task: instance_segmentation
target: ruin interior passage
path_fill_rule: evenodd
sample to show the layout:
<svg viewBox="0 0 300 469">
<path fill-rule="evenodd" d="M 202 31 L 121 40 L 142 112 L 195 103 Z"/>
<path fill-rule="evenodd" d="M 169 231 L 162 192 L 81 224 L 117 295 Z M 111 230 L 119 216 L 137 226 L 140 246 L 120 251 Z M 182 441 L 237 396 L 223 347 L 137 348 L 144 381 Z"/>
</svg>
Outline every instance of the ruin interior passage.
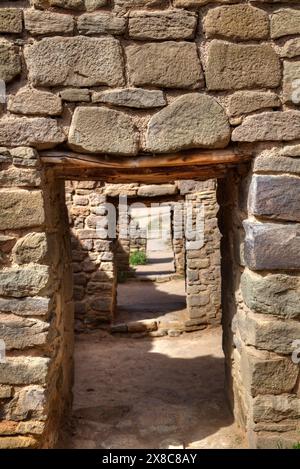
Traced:
<svg viewBox="0 0 300 469">
<path fill-rule="evenodd" d="M 232 417 L 224 390 L 225 371 L 222 347 L 220 280 L 220 234 L 218 226 L 218 208 L 215 179 L 204 182 L 188 180 L 165 185 L 119 184 L 74 181 L 66 183 L 66 197 L 69 214 L 72 247 L 76 324 L 75 347 L 75 377 L 73 410 L 61 436 L 60 447 L 79 448 L 219 448 L 243 447 L 245 442 Z M 114 234 L 109 227 L 111 217 L 117 226 Z M 109 241 L 105 236 L 108 232 L 112 237 Z M 126 209 L 122 204 L 126 195 Z"/>
</svg>

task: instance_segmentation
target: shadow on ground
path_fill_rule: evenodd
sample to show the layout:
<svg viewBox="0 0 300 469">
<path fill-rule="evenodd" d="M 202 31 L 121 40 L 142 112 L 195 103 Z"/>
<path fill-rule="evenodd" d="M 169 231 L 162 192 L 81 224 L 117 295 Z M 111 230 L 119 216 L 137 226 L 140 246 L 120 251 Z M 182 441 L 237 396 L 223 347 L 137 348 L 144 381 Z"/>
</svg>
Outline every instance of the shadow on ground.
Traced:
<svg viewBox="0 0 300 469">
<path fill-rule="evenodd" d="M 211 329 L 174 338 L 144 339 L 115 337 L 99 332 L 77 335 L 75 357 L 75 378 L 73 415 L 60 446 L 67 448 L 166 448 L 170 447 L 193 448 L 242 448 L 244 444 L 235 426 L 227 405 L 224 390 L 224 361 L 221 349 L 221 329 Z"/>
</svg>

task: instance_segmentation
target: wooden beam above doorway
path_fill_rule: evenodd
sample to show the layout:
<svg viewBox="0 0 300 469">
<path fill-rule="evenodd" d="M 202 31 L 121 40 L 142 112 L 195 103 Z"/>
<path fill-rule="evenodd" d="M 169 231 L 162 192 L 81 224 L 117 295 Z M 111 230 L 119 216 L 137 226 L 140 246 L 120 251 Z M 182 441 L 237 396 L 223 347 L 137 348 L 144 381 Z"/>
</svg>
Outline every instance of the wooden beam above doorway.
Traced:
<svg viewBox="0 0 300 469">
<path fill-rule="evenodd" d="M 197 179 L 201 180 L 213 178 L 224 177 L 228 168 L 251 160 L 251 155 L 240 154 L 232 149 L 222 150 L 193 150 L 169 154 L 141 155 L 134 157 L 121 157 L 102 155 L 83 154 L 62 150 L 55 150 L 41 151 L 40 156 L 41 160 L 44 165 L 53 167 L 57 176 L 67 179 L 100 180 L 117 183 L 143 182 L 148 184 L 155 183 L 163 183 L 181 179 Z"/>
</svg>

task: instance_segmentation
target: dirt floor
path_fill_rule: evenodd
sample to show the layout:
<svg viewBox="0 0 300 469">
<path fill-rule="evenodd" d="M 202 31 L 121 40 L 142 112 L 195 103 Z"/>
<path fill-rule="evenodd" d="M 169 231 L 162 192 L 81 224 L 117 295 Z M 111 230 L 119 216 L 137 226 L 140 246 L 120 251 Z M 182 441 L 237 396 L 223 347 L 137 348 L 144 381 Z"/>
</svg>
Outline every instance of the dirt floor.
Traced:
<svg viewBox="0 0 300 469">
<path fill-rule="evenodd" d="M 224 377 L 224 362 L 221 347 L 221 329 L 208 329 L 204 331 L 184 334 L 178 337 L 146 338 L 118 337 L 99 331 L 88 334 L 77 334 L 75 352 L 75 378 L 73 414 L 60 445 L 65 448 L 102 448 L 106 449 L 155 448 L 244 448 L 244 442 L 234 423 L 228 409 L 223 389 Z"/>
<path fill-rule="evenodd" d="M 154 319 L 158 322 L 160 327 L 172 328 L 172 323 L 176 329 L 176 324 L 187 319 L 186 306 L 185 279 L 178 279 L 167 282 L 160 283 L 148 282 L 137 280 L 133 280 L 118 285 L 117 302 L 117 310 L 115 322 L 119 323 L 149 319 Z"/>
</svg>

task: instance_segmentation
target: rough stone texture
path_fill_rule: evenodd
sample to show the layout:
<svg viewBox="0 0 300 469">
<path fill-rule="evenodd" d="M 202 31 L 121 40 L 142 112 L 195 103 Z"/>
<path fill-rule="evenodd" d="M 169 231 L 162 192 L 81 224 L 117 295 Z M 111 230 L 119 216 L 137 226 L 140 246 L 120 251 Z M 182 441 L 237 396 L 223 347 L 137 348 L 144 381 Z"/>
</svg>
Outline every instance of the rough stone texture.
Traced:
<svg viewBox="0 0 300 469">
<path fill-rule="evenodd" d="M 0 32 L 3 33 L 21 33 L 22 31 L 22 11 L 21 9 L 9 8 L 0 8 Z"/>
<path fill-rule="evenodd" d="M 255 216 L 264 217 L 280 220 L 295 221 L 300 221 L 300 208 L 299 204 L 300 196 L 300 177 L 284 176 L 271 176 L 257 175 L 252 178 L 250 193 L 249 209 Z"/>
<path fill-rule="evenodd" d="M 116 297 L 116 271 L 128 269 L 128 255 L 132 247 L 145 249 L 142 230 L 138 238 L 118 243 L 107 237 L 108 215 L 105 197 L 117 197 L 120 192 L 135 200 L 142 191 L 164 198 L 167 191 L 173 199 L 173 247 L 177 272 L 186 273 L 187 319 L 180 327 L 189 331 L 220 323 L 220 242 L 217 229 L 219 223 L 222 230 L 222 320 L 228 396 L 234 394 L 233 412 L 251 447 L 292 446 L 299 438 L 299 365 L 295 368 L 290 356 L 293 339 L 299 337 L 300 302 L 299 265 L 294 269 L 299 252 L 298 235 L 297 179 L 300 173 L 299 114 L 294 110 L 298 104 L 299 22 L 298 1 L 263 1 L 253 2 L 193 0 L 23 0 L 0 4 L 0 28 L 6 37 L 0 41 L 0 78 L 15 82 L 7 86 L 7 94 L 11 96 L 7 109 L 3 83 L 0 90 L 1 135 L 6 143 L 0 150 L 0 234 L 1 292 L 7 296 L 0 298 L 0 327 L 8 346 L 9 363 L 0 367 L 1 420 L 0 425 L 0 447 L 55 447 L 59 417 L 66 414 L 70 405 L 73 323 L 71 271 L 73 267 L 76 329 L 92 329 L 113 319 Z M 73 182 L 71 192 L 66 195 L 71 224 L 72 260 L 63 182 L 51 168 L 43 166 L 33 144 L 39 149 L 60 145 L 56 150 L 62 150 L 76 109 L 86 102 L 91 112 L 110 112 L 109 131 L 101 132 L 106 122 L 85 124 L 88 146 L 106 143 L 108 150 L 127 151 L 128 139 L 137 146 L 135 125 L 141 135 L 140 153 L 144 152 L 147 124 L 163 116 L 157 107 L 166 105 L 167 117 L 186 92 L 202 86 L 206 102 L 203 116 L 214 114 L 219 102 L 220 117 L 198 129 L 199 114 L 193 101 L 186 121 L 173 113 L 169 140 L 176 147 L 193 143 L 191 136 L 196 129 L 196 144 L 206 128 L 212 140 L 219 126 L 229 128 L 225 113 L 229 116 L 232 126 L 242 125 L 234 130 L 234 137 L 249 143 L 237 146 L 239 152 L 254 156 L 247 177 L 244 165 L 234 169 L 216 166 L 223 176 L 218 182 L 218 204 L 214 186 L 171 183 L 160 189 L 135 182 L 120 185 L 89 181 Z M 206 222 L 183 238 L 176 237 L 184 228 L 184 197 L 195 209 L 201 202 L 201 210 L 192 216 L 193 228 L 204 205 Z M 62 116 L 56 119 L 21 119 L 13 115 L 19 110 L 28 114 Z M 252 223 L 245 247 L 242 222 L 248 215 Z M 61 114 L 44 101 L 45 93 L 63 106 Z M 279 111 L 244 118 L 247 114 L 278 107 Z M 257 220 L 253 224 L 253 213 L 248 213 L 249 190 Z M 272 32 L 279 40 L 270 40 L 267 16 L 272 19 Z M 244 266 L 250 257 L 252 268 L 265 268 L 257 274 Z M 34 102 L 21 93 L 29 88 L 35 96 Z M 25 16 L 24 31 L 14 18 Z M 285 63 L 283 84 L 281 58 L 295 59 Z M 123 215 L 118 222 L 120 233 L 126 221 Z M 116 106 L 125 106 L 124 114 L 111 109 Z M 74 168 L 74 178 L 83 178 L 82 172 Z M 93 178 L 95 174 L 90 168 L 83 176 Z M 265 217 L 275 217 L 274 223 L 263 223 Z M 294 145 L 283 145 L 284 140 L 294 140 Z M 207 73 L 206 87 L 201 64 Z M 48 375 L 49 355 L 52 362 Z"/>
<path fill-rule="evenodd" d="M 169 88 L 198 88 L 203 86 L 203 75 L 195 44 L 184 42 L 177 42 L 170 41 L 161 43 L 149 43 L 141 45 L 129 45 L 126 50 L 129 78 L 130 84 L 138 86 L 157 86 Z"/>
<path fill-rule="evenodd" d="M 175 7 L 181 7 L 185 8 L 192 7 L 199 7 L 199 8 L 211 2 L 211 0 L 174 0 L 174 2 L 173 2 Z M 238 0 L 218 0 L 218 3 L 234 3 Z"/>
<path fill-rule="evenodd" d="M 81 150 L 90 152 L 107 153 L 125 155 L 135 155 L 138 151 L 138 137 L 132 119 L 124 113 L 109 109 L 103 108 L 90 108 L 80 107 L 75 111 L 70 129 L 69 138 L 69 145 L 76 150 Z"/>
<path fill-rule="evenodd" d="M 72 34 L 74 29 L 74 21 L 71 15 L 63 14 L 52 12 L 48 12 L 32 9 L 28 9 L 24 11 L 24 18 L 25 28 L 30 34 L 34 35 L 44 35 L 61 33 L 62 34 Z"/>
<path fill-rule="evenodd" d="M 92 97 L 92 101 L 96 103 L 104 103 L 111 104 L 119 106 L 130 107 L 139 109 L 143 109 L 157 107 L 161 107 L 166 105 L 166 101 L 163 92 L 159 90 L 149 90 L 137 88 L 127 88 L 118 90 L 97 92 L 93 93 Z"/>
<path fill-rule="evenodd" d="M 243 274 L 241 280 L 241 285 L 244 301 L 250 309 L 258 313 L 271 314 L 277 315 L 289 319 L 300 318 L 300 281 L 298 275 L 276 274 L 269 274 L 265 276 L 246 270 Z"/>
<path fill-rule="evenodd" d="M 19 54 L 17 49 L 12 43 L 5 39 L 0 38 L 0 79 L 6 82 L 12 81 L 15 77 L 21 73 L 21 62 Z"/>
<path fill-rule="evenodd" d="M 276 396 L 266 395 L 264 396 L 258 396 L 254 399 L 253 410 L 253 417 L 255 422 L 264 421 L 279 422 L 287 418 L 299 418 L 300 414 L 300 400 L 294 395 L 288 395 Z"/>
<path fill-rule="evenodd" d="M 47 337 L 47 331 L 49 327 L 49 324 L 38 319 L 25 319 L 21 317 L 13 315 L 1 315 L 0 330 L 1 337 L 5 342 L 6 346 L 6 350 L 17 349 L 24 349 L 28 347 L 32 347 L 45 344 Z"/>
<path fill-rule="evenodd" d="M 136 8 L 149 8 L 158 7 L 162 6 L 163 7 L 167 5 L 167 0 L 115 0 L 114 4 L 117 12 L 124 13 L 128 10 Z"/>
<path fill-rule="evenodd" d="M 221 36 L 225 38 L 241 40 L 262 39 L 266 39 L 269 33 L 269 23 L 268 14 L 262 10 L 248 5 L 243 5 L 239 5 L 219 7 L 209 10 L 203 21 L 203 28 L 207 37 L 212 37 Z"/>
<path fill-rule="evenodd" d="M 142 185 L 138 188 L 137 195 L 141 197 L 152 197 L 164 195 L 173 195 L 177 193 L 177 189 L 175 185 L 173 184 L 166 184 L 162 185 Z"/>
<path fill-rule="evenodd" d="M 124 85 L 123 68 L 120 46 L 118 41 L 112 37 L 92 38 L 79 37 L 69 38 L 64 38 L 57 37 L 53 38 L 45 38 L 31 46 L 25 47 L 25 56 L 26 62 L 29 72 L 29 78 L 34 85 L 47 86 L 69 85 L 74 86 L 92 86 L 97 85 L 120 86 Z"/>
<path fill-rule="evenodd" d="M 62 130 L 58 125 L 57 121 L 53 119 L 43 118 L 14 118 L 9 117 L 0 119 L 0 145 L 17 146 L 23 145 L 26 146 L 33 146 L 38 149 L 44 149 L 51 148 L 58 144 L 63 142 L 66 138 Z"/>
<path fill-rule="evenodd" d="M 37 6 L 35 7 L 45 9 L 51 7 L 58 7 L 66 9 L 76 10 L 83 11 L 81 10 L 93 11 L 100 7 L 107 6 L 107 0 L 31 0 L 32 5 Z"/>
<path fill-rule="evenodd" d="M 124 33 L 126 28 L 126 22 L 125 18 L 121 18 L 114 16 L 110 13 L 106 13 L 89 13 L 82 15 L 78 18 L 77 23 L 78 30 L 80 34 L 90 35 L 99 34 L 106 34 L 119 35 Z"/>
<path fill-rule="evenodd" d="M 89 102 L 90 100 L 90 93 L 89 89 L 65 88 L 67 89 L 61 90 L 59 94 L 63 101 L 76 102 Z"/>
<path fill-rule="evenodd" d="M 271 37 L 275 39 L 285 36 L 296 34 L 300 34 L 300 11 L 293 9 L 287 9 L 289 8 L 280 10 L 274 12 L 271 17 Z"/>
<path fill-rule="evenodd" d="M 199 147 L 206 148 L 220 148 L 224 147 L 228 144 L 230 137 L 230 129 L 223 109 L 214 99 L 206 95 L 194 94 L 189 94 L 176 99 L 172 104 L 153 116 L 148 125 L 146 136 L 146 147 L 148 151 L 161 153 Z"/>
<path fill-rule="evenodd" d="M 300 174 L 300 158 L 285 156 L 277 152 L 271 152 L 267 151 L 262 154 L 255 159 L 253 168 L 255 172 L 268 172 L 279 173 Z"/>
<path fill-rule="evenodd" d="M 281 74 L 279 58 L 270 44 L 258 45 L 249 45 L 235 44 L 217 40 L 213 40 L 208 50 L 207 64 L 205 73 L 207 86 L 208 90 L 230 90 L 257 87 L 258 88 L 265 87 L 274 88 L 279 86 Z"/>
<path fill-rule="evenodd" d="M 9 168 L 5 170 L 1 170 L 0 175 L 0 185 L 3 187 L 38 187 L 41 183 L 40 173 L 34 169 L 26 169 L 13 167 L 9 167 Z"/>
<path fill-rule="evenodd" d="M 19 391 L 12 400 L 9 405 L 7 411 L 7 418 L 17 421 L 24 420 L 29 418 L 45 420 L 45 405 L 46 403 L 45 390 L 42 386 L 34 385 L 32 386 L 27 386 Z"/>
<path fill-rule="evenodd" d="M 298 321 L 288 320 L 277 320 L 275 321 L 269 316 L 253 313 L 249 311 L 245 312 L 240 310 L 235 318 L 236 323 L 241 337 L 245 344 L 256 348 L 287 355 L 291 354 L 294 351 L 293 342 L 300 337 L 300 324 Z"/>
<path fill-rule="evenodd" d="M 2 230 L 9 229 L 27 228 L 35 226 L 41 226 L 44 222 L 43 199 L 41 191 L 33 191 L 17 190 L 13 191 L 9 190 L 0 190 L 0 225 Z"/>
<path fill-rule="evenodd" d="M 48 266 L 38 265 L 21 268 L 14 267 L 3 269 L 0 273 L 0 277 L 1 281 L 0 286 L 0 294 L 4 296 L 22 297 L 43 294 L 49 282 L 49 270 Z"/>
<path fill-rule="evenodd" d="M 266 112 L 256 115 L 246 117 L 241 125 L 232 131 L 232 140 L 235 141 L 246 142 L 269 141 L 287 141 L 294 140 L 300 137 L 300 112 L 296 111 L 286 111 L 282 112 Z"/>
<path fill-rule="evenodd" d="M 300 105 L 300 89 L 299 85 L 300 69 L 300 61 L 295 62 L 284 62 L 283 88 L 283 94 L 284 102 L 291 103 L 296 105 Z"/>
<path fill-rule="evenodd" d="M 296 157 L 300 156 L 300 145 L 298 144 L 294 145 L 287 145 L 282 148 L 280 152 L 281 155 L 291 157 Z"/>
<path fill-rule="evenodd" d="M 45 261 L 47 252 L 47 238 L 45 233 L 30 233 L 21 238 L 18 240 L 13 249 L 14 260 L 18 264 L 27 264 L 31 262 L 42 263 Z"/>
<path fill-rule="evenodd" d="M 298 56 L 300 56 L 300 39 L 296 38 L 298 39 L 292 39 L 286 42 L 282 48 L 280 54 L 283 57 L 292 58 Z"/>
<path fill-rule="evenodd" d="M 267 223 L 261 224 L 248 221 L 244 223 L 246 233 L 245 246 L 245 259 L 248 266 L 253 270 L 300 269 L 300 262 L 298 254 L 300 249 L 300 224 L 292 224 L 288 225 Z"/>
<path fill-rule="evenodd" d="M 5 364 L 0 363 L 0 383 L 17 384 L 44 384 L 47 376 L 50 360 L 49 358 L 35 357 L 29 357 L 24 356 L 20 357 L 7 357 Z"/>
<path fill-rule="evenodd" d="M 241 371 L 243 380 L 246 388 L 251 394 L 254 397 L 260 394 L 271 394 L 276 395 L 291 392 L 293 389 L 296 383 L 298 375 L 298 365 L 293 363 L 290 358 L 278 356 L 278 355 L 256 350 L 251 347 L 243 347 L 242 352 L 242 367 Z"/>
<path fill-rule="evenodd" d="M 27 88 L 29 89 L 22 89 L 19 91 L 14 96 L 10 96 L 8 104 L 8 109 L 10 112 L 27 115 L 60 115 L 62 112 L 62 107 L 61 100 L 58 96 L 53 94 L 46 91 L 41 91 L 33 89 Z"/>
<path fill-rule="evenodd" d="M 158 40 L 166 40 L 189 39 L 193 39 L 196 29 L 197 21 L 197 17 L 195 13 L 182 10 L 174 11 L 135 12 L 131 12 L 129 16 L 129 36 L 134 39 L 143 40 L 151 39 Z"/>
<path fill-rule="evenodd" d="M 269 92 L 249 91 L 238 91 L 230 96 L 228 107 L 228 112 L 231 117 L 236 117 L 256 111 L 267 108 L 276 108 L 280 107 L 281 103 L 279 97 L 274 93 Z"/>
</svg>

